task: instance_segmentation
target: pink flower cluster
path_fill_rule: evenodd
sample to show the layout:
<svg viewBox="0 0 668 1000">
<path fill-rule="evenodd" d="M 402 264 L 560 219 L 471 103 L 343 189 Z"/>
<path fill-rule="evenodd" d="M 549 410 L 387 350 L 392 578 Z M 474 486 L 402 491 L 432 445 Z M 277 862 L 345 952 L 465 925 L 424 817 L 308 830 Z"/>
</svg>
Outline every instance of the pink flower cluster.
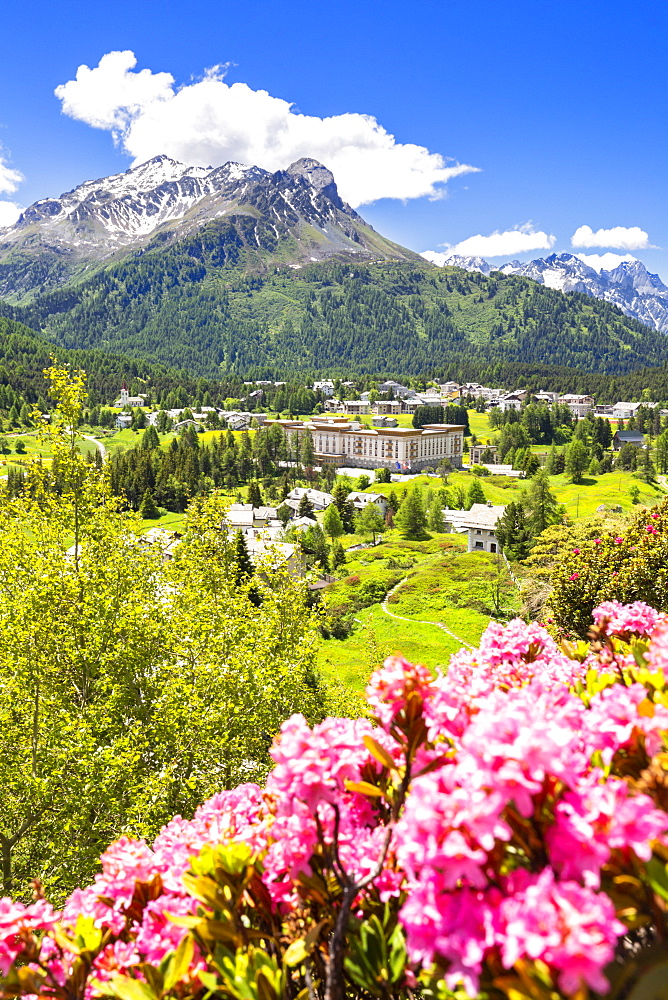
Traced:
<svg viewBox="0 0 668 1000">
<path fill-rule="evenodd" d="M 643 636 L 650 636 L 662 617 L 659 612 L 640 601 L 627 605 L 623 605 L 616 601 L 611 600 L 602 603 L 593 612 L 593 617 L 596 624 L 608 635 L 626 636 L 632 634 Z"/>
<path fill-rule="evenodd" d="M 372 676 L 366 695 L 378 725 L 367 720 L 327 719 L 312 728 L 299 714 L 285 722 L 271 750 L 274 766 L 263 789 L 251 784 L 212 797 L 189 822 L 178 817 L 164 828 L 152 846 L 123 837 L 101 856 L 102 870 L 90 887 L 74 892 L 59 915 L 41 901 L 28 908 L 4 899 L 0 904 L 0 972 L 4 975 L 21 956 L 27 934 L 38 933 L 42 957 L 59 983 L 67 980 L 68 966 L 54 930 L 58 921 L 71 930 L 81 914 L 115 935 L 95 959 L 93 977 L 98 982 L 146 963 L 155 965 L 176 948 L 187 930 L 172 918 L 196 914 L 198 905 L 182 881 L 194 857 L 207 845 L 241 841 L 262 861 L 263 877 L 276 917 L 283 920 L 301 903 L 316 872 L 362 880 L 383 865 L 374 882 L 357 895 L 360 908 L 369 892 L 398 909 L 414 973 L 436 962 L 451 989 L 460 985 L 475 997 L 488 964 L 510 970 L 520 959 L 544 962 L 563 996 L 571 997 L 585 986 L 602 993 L 607 987 L 603 972 L 625 930 L 606 891 L 605 873 L 611 868 L 640 874 L 657 844 L 668 846 L 668 814 L 614 771 L 615 760 L 658 753 L 668 731 L 668 710 L 650 700 L 644 685 L 613 682 L 592 696 L 581 697 L 584 666 L 566 656 L 542 627 L 517 620 L 506 626 L 490 624 L 477 648 L 453 655 L 448 671 L 433 678 L 427 670 L 394 657 Z M 668 621 L 646 605 L 608 602 L 596 609 L 595 621 L 607 635 L 641 639 L 654 670 L 668 665 Z M 196 951 L 190 971 L 192 978 L 204 968 L 204 957 Z M 390 804 L 403 793 L 393 819 Z"/>
</svg>

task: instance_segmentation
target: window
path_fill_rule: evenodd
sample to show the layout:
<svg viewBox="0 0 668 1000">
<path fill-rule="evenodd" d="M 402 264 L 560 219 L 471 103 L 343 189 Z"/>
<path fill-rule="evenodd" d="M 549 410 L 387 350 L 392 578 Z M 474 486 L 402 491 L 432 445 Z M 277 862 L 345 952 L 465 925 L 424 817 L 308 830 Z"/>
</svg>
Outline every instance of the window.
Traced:
<svg viewBox="0 0 668 1000">
<path fill-rule="evenodd" d="M 477 535 L 481 535 L 482 534 L 482 530 L 480 529 L 476 529 L 476 533 Z"/>
<path fill-rule="evenodd" d="M 484 546 L 482 541 L 476 541 L 475 544 L 475 549 L 477 550 L 481 550 L 485 547 Z"/>
</svg>

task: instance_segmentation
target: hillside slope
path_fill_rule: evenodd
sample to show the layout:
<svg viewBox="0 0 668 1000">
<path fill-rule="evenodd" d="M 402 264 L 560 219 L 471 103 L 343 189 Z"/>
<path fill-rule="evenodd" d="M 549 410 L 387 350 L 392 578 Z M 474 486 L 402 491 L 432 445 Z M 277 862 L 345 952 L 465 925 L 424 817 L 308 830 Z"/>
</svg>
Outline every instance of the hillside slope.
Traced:
<svg viewBox="0 0 668 1000">
<path fill-rule="evenodd" d="M 668 338 L 623 315 L 615 307 L 585 295 L 564 295 L 523 277 L 473 273 L 398 262 L 359 264 L 317 263 L 302 267 L 276 266 L 268 273 L 247 272 L 240 264 L 248 249 L 230 220 L 214 220 L 194 234 L 165 249 L 155 244 L 140 256 L 107 268 L 82 284 L 42 296 L 29 306 L 12 310 L 10 314 L 67 348 L 102 348 L 185 369 L 204 376 L 263 375 L 293 371 L 383 373 L 389 371 L 415 375 L 455 361 L 549 363 L 587 371 L 622 373 L 668 362 Z"/>
</svg>

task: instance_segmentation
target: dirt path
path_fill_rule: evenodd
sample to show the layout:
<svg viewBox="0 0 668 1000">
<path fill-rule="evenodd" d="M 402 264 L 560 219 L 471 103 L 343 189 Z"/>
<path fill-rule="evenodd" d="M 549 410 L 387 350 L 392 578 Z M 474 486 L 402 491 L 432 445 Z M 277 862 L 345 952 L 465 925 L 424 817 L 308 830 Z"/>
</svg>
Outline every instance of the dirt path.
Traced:
<svg viewBox="0 0 668 1000">
<path fill-rule="evenodd" d="M 440 622 L 412 619 L 401 616 L 389 611 L 387 605 L 389 597 L 405 583 L 408 578 L 404 578 L 389 591 L 381 605 L 383 612 L 390 617 L 399 620 L 408 622 L 414 624 L 429 624 L 439 628 L 462 645 L 470 649 L 476 648 L 454 633 L 446 626 Z"/>
</svg>

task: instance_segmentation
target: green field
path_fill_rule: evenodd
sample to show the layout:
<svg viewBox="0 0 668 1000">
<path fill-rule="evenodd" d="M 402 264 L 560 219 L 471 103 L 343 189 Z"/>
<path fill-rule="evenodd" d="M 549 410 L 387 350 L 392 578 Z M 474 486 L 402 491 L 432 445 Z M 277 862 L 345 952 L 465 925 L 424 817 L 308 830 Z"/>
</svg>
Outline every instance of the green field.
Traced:
<svg viewBox="0 0 668 1000">
<path fill-rule="evenodd" d="M 476 646 L 492 615 L 502 611 L 504 619 L 514 615 L 518 607 L 517 595 L 503 564 L 499 566 L 495 557 L 485 553 L 467 553 L 465 536 L 435 533 L 423 541 L 407 541 L 394 529 L 387 532 L 383 543 L 374 547 L 347 554 L 347 564 L 339 570 L 340 580 L 325 593 L 323 600 L 327 610 L 342 608 L 354 615 L 355 627 L 345 639 L 325 639 L 319 652 L 319 663 L 325 675 L 358 691 L 362 689 L 371 671 L 386 656 L 397 651 L 409 659 L 416 659 L 433 669 L 447 666 L 450 655 L 466 643 Z M 499 578 L 501 606 L 492 597 Z M 384 595 L 396 587 L 388 598 L 387 613 L 381 605 Z M 439 627 L 439 622 L 455 634 L 450 635 Z"/>
<path fill-rule="evenodd" d="M 357 616 L 359 623 L 353 633 L 345 640 L 328 639 L 323 641 L 319 650 L 318 663 L 325 678 L 337 682 L 354 691 L 362 692 L 372 671 L 387 656 L 397 652 L 409 660 L 422 663 L 434 670 L 447 665 L 450 655 L 460 649 L 461 645 L 436 626 L 418 623 L 397 621 L 384 613 L 380 605 L 376 604 L 359 612 Z"/>
<path fill-rule="evenodd" d="M 564 475 L 550 477 L 550 483 L 559 503 L 564 505 L 569 518 L 574 519 L 594 514 L 599 505 L 620 506 L 626 513 L 635 509 L 629 491 L 633 485 L 639 489 L 639 504 L 653 507 L 666 493 L 666 489 L 657 484 L 645 484 L 629 472 L 615 471 L 594 477 L 586 476 L 581 484 L 570 483 Z M 518 498 L 530 483 L 523 479 L 492 475 L 479 479 L 486 499 L 497 505 L 504 505 Z M 377 484 L 370 486 L 366 492 L 380 492 L 387 496 L 394 491 L 410 488 L 414 485 L 440 487 L 440 482 L 436 477 L 418 476 L 403 483 Z M 449 474 L 447 488 L 451 491 L 459 486 L 467 493 L 474 478 L 473 473 L 457 471 Z"/>
</svg>

